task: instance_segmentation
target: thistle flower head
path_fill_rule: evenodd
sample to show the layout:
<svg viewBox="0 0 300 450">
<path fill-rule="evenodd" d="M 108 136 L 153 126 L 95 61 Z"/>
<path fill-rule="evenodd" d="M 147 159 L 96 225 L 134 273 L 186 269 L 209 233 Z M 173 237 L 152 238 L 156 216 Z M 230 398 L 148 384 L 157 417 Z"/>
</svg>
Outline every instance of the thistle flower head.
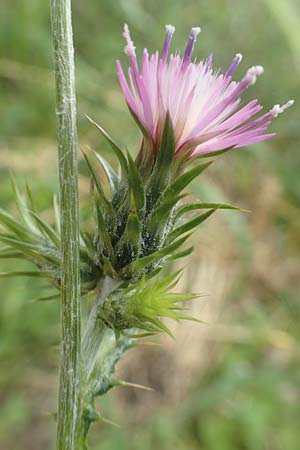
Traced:
<svg viewBox="0 0 300 450">
<path fill-rule="evenodd" d="M 263 71 L 263 67 L 258 65 L 250 68 L 240 82 L 233 81 L 232 77 L 242 58 L 241 54 L 236 54 L 226 72 L 222 74 L 212 68 L 212 54 L 205 60 L 197 62 L 191 59 L 196 40 L 201 30 L 197 26 L 191 30 L 183 56 L 178 51 L 168 57 L 171 41 L 175 28 L 170 25 L 166 25 L 166 35 L 161 55 L 157 51 L 150 57 L 146 48 L 144 50 L 140 67 L 138 63 L 133 42 L 126 24 L 123 32 L 126 41 L 125 54 L 129 57 L 130 66 L 126 78 L 120 62 L 117 61 L 118 76 L 128 107 L 142 129 L 147 146 L 151 148 L 152 153 L 157 154 L 161 140 L 165 121 L 168 113 L 174 129 L 175 143 L 175 156 L 186 154 L 187 158 L 245 146 L 269 139 L 275 134 L 266 132 L 272 119 L 292 104 L 292 100 L 282 106 L 276 105 L 267 113 L 257 117 L 262 108 L 256 99 L 242 106 L 240 96 L 248 87 L 254 84 Z"/>
</svg>

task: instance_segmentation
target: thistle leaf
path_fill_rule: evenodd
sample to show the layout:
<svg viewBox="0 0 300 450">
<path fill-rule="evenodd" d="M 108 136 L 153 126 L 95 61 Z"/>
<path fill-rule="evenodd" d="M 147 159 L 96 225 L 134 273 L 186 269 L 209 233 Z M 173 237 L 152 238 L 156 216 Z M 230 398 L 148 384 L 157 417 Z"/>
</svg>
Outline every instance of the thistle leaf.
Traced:
<svg viewBox="0 0 300 450">
<path fill-rule="evenodd" d="M 7 236 L 3 234 L 0 234 L 0 241 L 1 241 L 15 248 L 27 257 L 28 257 L 34 260 L 37 260 L 45 264 L 45 262 L 55 266 L 56 267 L 60 267 L 60 258 L 54 255 L 54 252 L 47 248 L 42 246 L 16 239 L 12 237 Z"/>
<path fill-rule="evenodd" d="M 0 259 L 17 258 L 23 257 L 22 256 L 22 254 L 23 253 L 12 250 L 10 247 L 7 247 L 0 249 Z"/>
<path fill-rule="evenodd" d="M 28 277 L 41 278 L 53 278 L 53 274 L 52 272 L 40 271 L 12 271 L 10 272 L 0 272 L 0 278 L 6 278 L 22 276 Z"/>
<path fill-rule="evenodd" d="M 35 221 L 38 227 L 42 234 L 43 234 L 51 240 L 55 247 L 60 248 L 60 238 L 50 225 L 45 222 L 41 217 L 34 212 L 30 211 L 31 216 Z"/>
<path fill-rule="evenodd" d="M 185 257 L 189 255 L 193 252 L 194 248 L 193 246 L 190 247 L 180 252 L 178 252 L 170 256 L 170 260 L 174 260 L 179 259 Z"/>
<path fill-rule="evenodd" d="M 129 213 L 126 227 L 125 231 L 124 236 L 125 241 L 127 241 L 134 251 L 135 254 L 137 255 L 140 249 L 141 227 L 141 223 L 137 211 L 134 197 L 132 192 L 130 198 L 130 213 Z"/>
<path fill-rule="evenodd" d="M 104 263 L 103 268 L 103 272 L 111 277 L 111 278 L 118 279 L 118 275 L 115 270 L 111 262 L 106 256 L 102 255 L 102 258 Z"/>
<path fill-rule="evenodd" d="M 19 223 L 8 213 L 2 209 L 0 209 L 0 224 L 4 227 L 10 232 L 21 239 L 28 240 L 26 241 L 31 241 L 32 239 L 32 233 L 28 232 L 26 228 Z"/>
<path fill-rule="evenodd" d="M 159 193 L 163 190 L 168 183 L 173 163 L 175 151 L 175 141 L 173 124 L 172 123 L 169 112 L 168 111 L 166 118 L 162 135 L 162 139 L 160 145 L 155 165 L 153 171 L 152 175 L 149 181 L 149 188 L 152 193 L 154 192 Z"/>
<path fill-rule="evenodd" d="M 122 274 L 133 273 L 137 274 L 147 267 L 149 265 L 154 263 L 158 263 L 161 259 L 172 255 L 172 253 L 176 251 L 189 237 L 189 234 L 180 239 L 151 254 L 138 259 L 124 267 L 121 271 Z"/>
<path fill-rule="evenodd" d="M 202 154 L 196 155 L 198 156 L 193 157 L 194 161 L 196 159 L 201 159 L 208 158 L 220 155 L 233 149 L 235 147 L 228 147 L 228 148 L 221 150 L 219 150 Z"/>
<path fill-rule="evenodd" d="M 88 232 L 82 232 L 81 235 L 81 237 L 84 243 L 89 255 L 93 261 L 96 253 L 96 250 L 94 246 L 92 237 L 91 236 Z"/>
<path fill-rule="evenodd" d="M 55 227 L 58 235 L 60 236 L 60 213 L 58 204 L 57 197 L 56 195 L 53 195 L 53 205 L 55 221 Z"/>
<path fill-rule="evenodd" d="M 154 325 L 153 330 L 153 331 L 160 332 L 164 332 L 170 336 L 171 338 L 175 340 L 175 338 L 170 329 L 158 318 L 150 318 L 152 319 L 147 319 Z"/>
<path fill-rule="evenodd" d="M 23 199 L 19 190 L 16 182 L 13 176 L 11 174 L 11 183 L 14 194 L 15 201 L 22 220 L 25 225 L 34 232 L 38 231 L 37 230 L 37 229 L 33 222 L 31 217 L 30 216 L 28 206 L 24 200 Z"/>
<path fill-rule="evenodd" d="M 27 207 L 32 211 L 37 212 L 35 204 L 31 190 L 28 184 L 26 184 L 27 203 Z"/>
<path fill-rule="evenodd" d="M 114 141 L 104 129 L 97 123 L 87 115 L 86 116 L 87 118 L 90 122 L 96 126 L 96 127 L 101 133 L 110 145 L 112 149 L 116 155 L 119 161 L 121 167 L 122 175 L 122 179 L 125 179 L 127 174 L 127 162 L 122 150 L 121 149 Z"/>
<path fill-rule="evenodd" d="M 128 162 L 128 179 L 130 188 L 134 197 L 136 208 L 140 215 L 143 215 L 143 211 L 145 204 L 145 191 L 144 184 L 139 171 L 130 154 L 127 152 Z"/>
<path fill-rule="evenodd" d="M 135 200 L 132 192 L 130 192 L 130 211 L 128 216 L 125 230 L 121 238 L 117 244 L 115 248 L 116 260 L 115 258 L 116 266 L 120 267 L 125 265 L 137 258 L 140 252 L 141 244 L 141 222 L 139 218 L 135 203 Z"/>
<path fill-rule="evenodd" d="M 150 231 L 156 230 L 163 225 L 169 220 L 171 212 L 174 207 L 181 199 L 185 197 L 185 194 L 177 196 L 171 196 L 167 198 L 162 200 L 154 210 L 149 218 L 147 225 L 147 229 Z"/>
<path fill-rule="evenodd" d="M 109 220 L 113 220 L 114 216 L 113 210 L 111 205 L 109 201 L 107 199 L 103 191 L 101 184 L 100 184 L 97 176 L 93 169 L 93 168 L 86 154 L 84 152 L 83 155 L 87 164 L 93 180 L 95 184 L 99 197 L 101 203 L 101 207 L 104 213 L 108 216 Z"/>
<path fill-rule="evenodd" d="M 135 388 L 148 391 L 154 391 L 154 389 L 146 386 L 122 380 L 112 380 L 111 383 L 111 387 L 128 387 Z"/>
<path fill-rule="evenodd" d="M 110 190 L 112 195 L 118 190 L 120 184 L 120 180 L 118 176 L 106 159 L 102 157 L 99 153 L 95 152 L 96 157 L 100 163 L 107 177 L 110 186 Z"/>
<path fill-rule="evenodd" d="M 95 219 L 97 226 L 97 230 L 99 234 L 100 240 L 102 241 L 107 252 L 111 255 L 113 254 L 113 249 L 110 237 L 107 229 L 105 223 L 105 221 L 102 210 L 99 196 L 95 193 L 94 188 L 94 182 L 92 177 L 91 184 L 91 194 L 94 212 L 95 214 Z"/>
<path fill-rule="evenodd" d="M 179 176 L 173 183 L 169 185 L 163 193 L 163 197 L 166 198 L 175 196 L 179 195 L 182 190 L 188 186 L 192 181 L 209 167 L 212 163 L 213 162 L 209 162 L 195 167 Z"/>
<path fill-rule="evenodd" d="M 215 209 L 213 210 L 221 209 L 236 210 L 240 211 L 242 210 L 238 207 L 233 206 L 228 204 L 216 203 L 211 203 L 200 202 L 196 203 L 188 204 L 184 205 L 177 210 L 176 216 L 176 220 L 183 215 L 191 211 L 197 210 L 200 209 Z"/>
<path fill-rule="evenodd" d="M 42 302 L 47 301 L 56 300 L 60 298 L 60 294 L 54 294 L 44 297 L 38 297 L 30 300 L 30 302 Z"/>
<path fill-rule="evenodd" d="M 193 229 L 203 222 L 215 212 L 215 209 L 211 210 L 207 212 L 195 217 L 188 221 L 184 224 L 174 229 L 169 235 L 167 239 L 169 243 L 178 237 L 182 234 L 187 232 Z"/>
</svg>

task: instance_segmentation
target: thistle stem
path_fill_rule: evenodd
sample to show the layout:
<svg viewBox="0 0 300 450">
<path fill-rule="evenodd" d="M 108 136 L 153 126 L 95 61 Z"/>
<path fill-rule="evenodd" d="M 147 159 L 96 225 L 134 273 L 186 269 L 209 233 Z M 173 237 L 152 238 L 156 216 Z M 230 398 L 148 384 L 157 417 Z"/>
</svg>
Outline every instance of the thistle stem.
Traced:
<svg viewBox="0 0 300 450">
<path fill-rule="evenodd" d="M 58 154 L 61 233 L 61 252 L 62 256 L 61 271 L 62 331 L 59 400 L 57 422 L 57 450 L 79 450 L 76 440 L 76 432 L 80 410 L 80 400 L 79 396 L 80 382 L 80 302 L 79 253 L 78 199 L 77 170 L 77 145 L 74 58 L 71 17 L 71 0 L 51 0 L 51 17 L 54 52 L 54 59 L 56 90 L 56 109 L 58 136 Z"/>
</svg>

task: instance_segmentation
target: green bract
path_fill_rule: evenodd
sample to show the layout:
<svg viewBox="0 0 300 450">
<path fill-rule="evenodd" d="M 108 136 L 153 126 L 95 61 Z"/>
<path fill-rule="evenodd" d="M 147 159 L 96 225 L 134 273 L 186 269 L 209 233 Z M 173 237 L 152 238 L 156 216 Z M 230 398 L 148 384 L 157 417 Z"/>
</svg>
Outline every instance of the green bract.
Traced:
<svg viewBox="0 0 300 450">
<path fill-rule="evenodd" d="M 121 281 L 137 281 L 152 274 L 156 270 L 160 270 L 168 259 L 184 256 L 185 252 L 179 251 L 188 238 L 191 232 L 217 209 L 238 209 L 228 205 L 205 203 L 198 203 L 179 206 L 179 201 L 186 195 L 182 192 L 192 181 L 208 168 L 211 163 L 199 164 L 191 168 L 187 160 L 181 160 L 180 165 L 175 157 L 175 144 L 173 127 L 170 118 L 167 114 L 158 154 L 151 157 L 147 148 L 142 148 L 137 160 L 133 161 L 129 153 L 126 154 L 100 126 L 90 119 L 107 139 L 120 164 L 120 176 L 116 173 L 102 156 L 96 154 L 98 160 L 106 174 L 110 189 L 110 198 L 106 197 L 90 160 L 85 156 L 91 175 L 91 190 L 96 226 L 92 252 L 96 263 L 103 273 Z M 185 216 L 189 211 L 203 209 L 208 211 L 191 218 Z"/>
<path fill-rule="evenodd" d="M 55 226 L 51 226 L 37 213 L 30 189 L 27 185 L 25 200 L 21 195 L 14 179 L 12 177 L 12 185 L 14 194 L 14 198 L 18 211 L 18 217 L 16 218 L 0 208 L 0 242 L 4 245 L 0 250 L 0 258 L 13 258 L 24 259 L 34 264 L 38 270 L 32 271 L 10 272 L 0 273 L 0 277 L 17 276 L 27 276 L 45 278 L 49 280 L 59 290 L 61 282 L 60 275 L 61 254 L 59 216 L 56 199 L 54 196 L 54 208 L 56 219 Z M 89 256 L 88 243 L 87 239 L 82 239 L 80 250 L 81 263 L 80 267 L 81 277 L 81 291 L 83 295 L 94 289 L 101 274 L 100 270 Z M 59 296 L 53 296 L 54 299 Z"/>
<path fill-rule="evenodd" d="M 150 334 L 162 331 L 172 335 L 167 326 L 162 322 L 161 318 L 170 318 L 176 320 L 184 319 L 187 320 L 196 320 L 182 313 L 186 310 L 180 306 L 180 304 L 198 297 L 196 294 L 185 294 L 169 292 L 177 283 L 179 279 L 179 271 L 168 276 L 152 281 L 148 281 L 143 277 L 139 282 L 121 286 L 108 295 L 103 305 L 99 307 L 99 315 L 109 327 L 111 327 L 117 333 L 123 332 L 136 328 L 144 330 Z"/>
<path fill-rule="evenodd" d="M 151 152 L 145 141 L 136 161 L 132 159 L 130 153 L 123 151 L 101 127 L 90 119 L 101 132 L 110 145 L 119 163 L 119 170 L 115 170 L 104 157 L 96 153 L 96 160 L 105 172 L 109 186 L 109 196 L 104 192 L 102 183 L 98 177 L 97 169 L 86 154 L 84 155 L 91 177 L 91 195 L 95 225 L 94 233 L 81 232 L 80 259 L 81 291 L 82 295 L 94 290 L 101 291 L 102 280 L 107 277 L 114 279 L 117 287 L 107 298 L 98 313 L 109 327 L 118 332 L 138 328 L 148 332 L 169 331 L 160 319 L 166 317 L 177 319 L 188 318 L 182 314 L 178 303 L 194 298 L 194 294 L 173 294 L 169 293 L 177 274 L 153 281 L 153 277 L 160 272 L 167 260 L 180 258 L 189 254 L 193 250 L 183 246 L 195 228 L 209 217 L 218 209 L 239 209 L 229 205 L 210 203 L 179 203 L 185 196 L 184 190 L 190 183 L 210 166 L 211 162 L 205 163 L 194 162 L 192 167 L 187 159 L 175 155 L 174 131 L 169 115 L 167 115 L 156 156 Z M 56 226 L 50 226 L 39 216 L 34 206 L 29 188 L 24 201 L 13 180 L 15 199 L 19 212 L 18 220 L 0 209 L 0 223 L 2 227 L 0 241 L 4 244 L 0 256 L 4 258 L 23 258 L 34 263 L 39 270 L 32 272 L 17 272 L 3 273 L 2 276 L 25 275 L 48 278 L 51 283 L 60 288 L 60 267 L 61 261 L 59 217 L 56 201 L 53 206 L 56 213 Z M 190 217 L 188 213 L 205 210 Z"/>
</svg>

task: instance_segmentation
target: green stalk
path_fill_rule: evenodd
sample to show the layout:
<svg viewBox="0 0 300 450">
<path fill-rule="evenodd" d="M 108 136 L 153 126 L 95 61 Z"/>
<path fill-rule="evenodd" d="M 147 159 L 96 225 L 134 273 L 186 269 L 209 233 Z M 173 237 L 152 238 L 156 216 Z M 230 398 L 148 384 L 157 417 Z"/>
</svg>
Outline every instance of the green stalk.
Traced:
<svg viewBox="0 0 300 450">
<path fill-rule="evenodd" d="M 62 331 L 59 400 L 57 420 L 57 450 L 79 450 L 76 440 L 76 433 L 80 411 L 80 298 L 79 257 L 78 191 L 77 170 L 77 145 L 74 58 L 71 17 L 71 0 L 51 0 L 51 13 L 56 89 L 56 110 L 58 134 L 58 153 L 61 225 L 61 251 L 62 255 L 61 270 Z"/>
</svg>

